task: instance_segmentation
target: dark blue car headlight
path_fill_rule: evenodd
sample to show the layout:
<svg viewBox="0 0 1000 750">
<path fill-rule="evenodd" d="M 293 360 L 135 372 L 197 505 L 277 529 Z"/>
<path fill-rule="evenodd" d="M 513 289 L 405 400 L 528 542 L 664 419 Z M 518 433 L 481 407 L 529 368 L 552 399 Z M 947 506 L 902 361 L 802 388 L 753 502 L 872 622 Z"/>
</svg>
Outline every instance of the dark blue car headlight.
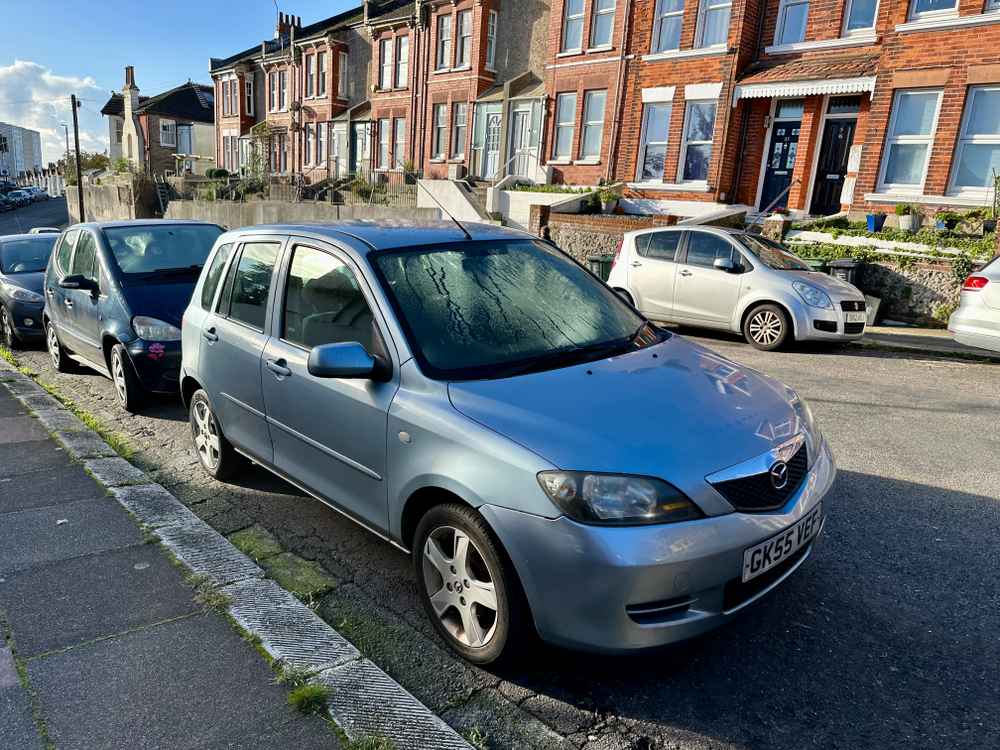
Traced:
<svg viewBox="0 0 1000 750">
<path fill-rule="evenodd" d="M 181 331 L 176 326 L 155 318 L 144 316 L 135 316 L 132 321 L 132 326 L 138 337 L 147 341 L 160 342 L 181 341 Z"/>
<path fill-rule="evenodd" d="M 572 519 L 586 523 L 608 525 L 638 525 L 680 522 L 704 517 L 702 511 L 678 489 L 657 478 L 599 473 L 563 471 L 546 471 L 538 474 L 538 480 L 545 494 Z"/>
<path fill-rule="evenodd" d="M 20 287 L 13 287 L 10 293 L 13 300 L 21 302 L 39 304 L 44 302 L 44 298 L 42 295 L 27 289 Z"/>
</svg>

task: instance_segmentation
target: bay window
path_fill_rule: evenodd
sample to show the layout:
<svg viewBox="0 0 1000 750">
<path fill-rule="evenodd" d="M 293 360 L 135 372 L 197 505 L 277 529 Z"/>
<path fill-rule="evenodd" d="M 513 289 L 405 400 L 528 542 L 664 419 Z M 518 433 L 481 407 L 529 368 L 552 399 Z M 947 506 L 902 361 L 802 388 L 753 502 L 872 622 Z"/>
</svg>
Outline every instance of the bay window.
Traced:
<svg viewBox="0 0 1000 750">
<path fill-rule="evenodd" d="M 925 181 L 942 94 L 941 90 L 899 90 L 895 95 L 887 134 L 880 179 L 880 187 L 887 190 L 921 191 Z"/>
<path fill-rule="evenodd" d="M 255 108 L 254 103 L 254 83 L 252 78 L 248 78 L 245 82 L 246 110 L 247 115 L 253 116 Z"/>
<path fill-rule="evenodd" d="M 452 30 L 451 24 L 452 20 L 451 16 L 446 14 L 438 17 L 437 32 L 436 69 L 442 69 L 450 67 L 452 55 L 451 52 Z"/>
<path fill-rule="evenodd" d="M 313 123 L 306 123 L 304 127 L 303 162 L 307 165 L 312 164 L 313 157 L 314 141 L 313 137 L 314 127 Z"/>
<path fill-rule="evenodd" d="M 572 149 L 575 126 L 577 94 L 573 92 L 557 94 L 556 103 L 556 112 L 555 133 L 553 153 L 553 158 L 559 160 L 568 160 L 572 158 Z"/>
<path fill-rule="evenodd" d="M 637 179 L 642 180 L 663 180 L 670 118 L 672 111 L 672 104 L 668 102 L 655 102 L 644 105 L 639 157 L 639 167 Z"/>
<path fill-rule="evenodd" d="M 338 63 L 338 85 L 337 92 L 339 97 L 344 99 L 348 98 L 348 56 L 346 52 L 340 52 Z"/>
<path fill-rule="evenodd" d="M 316 124 L 316 143 L 314 164 L 321 165 L 326 162 L 326 139 L 327 123 L 320 122 Z"/>
<path fill-rule="evenodd" d="M 404 118 L 397 118 L 393 120 L 394 127 L 392 149 L 393 167 L 397 169 L 401 169 L 405 161 L 406 122 Z"/>
<path fill-rule="evenodd" d="M 465 146 L 467 127 L 467 102 L 455 103 L 453 113 L 451 157 L 454 159 L 464 159 L 465 153 Z"/>
<path fill-rule="evenodd" d="M 713 101 L 688 101 L 686 105 L 685 120 L 680 158 L 680 181 L 685 182 L 707 182 L 713 147 L 713 136 L 716 116 L 717 102 Z"/>
<path fill-rule="evenodd" d="M 319 52 L 317 55 L 317 96 L 322 97 L 326 96 L 327 86 L 327 77 L 326 56 L 326 52 Z"/>
<path fill-rule="evenodd" d="M 971 87 L 968 94 L 954 162 L 951 188 L 953 192 L 964 192 L 981 193 L 984 197 L 994 189 L 994 175 L 1000 172 L 1000 85 Z"/>
<path fill-rule="evenodd" d="M 287 94 L 288 96 L 287 84 L 288 78 L 286 70 L 280 70 L 278 76 L 279 81 L 278 92 L 278 107 L 281 112 L 287 110 Z"/>
<path fill-rule="evenodd" d="M 379 47 L 380 68 L 379 87 L 384 90 L 391 89 L 393 85 L 393 76 L 394 72 L 393 59 L 393 38 L 389 38 L 380 40 Z"/>
<path fill-rule="evenodd" d="M 278 77 L 276 71 L 271 71 L 268 76 L 268 97 L 269 111 L 273 112 L 277 110 L 277 95 Z"/>
<path fill-rule="evenodd" d="M 433 127 L 432 158 L 439 160 L 445 159 L 447 132 L 447 104 L 435 104 L 433 108 Z"/>
<path fill-rule="evenodd" d="M 456 67 L 467 67 L 471 65 L 472 47 L 472 11 L 463 11 L 458 13 L 458 41 Z"/>
<path fill-rule="evenodd" d="M 683 22 L 684 6 L 684 0 L 657 0 L 653 29 L 652 42 L 652 53 L 679 49 Z"/>
<path fill-rule="evenodd" d="M 698 22 L 695 47 L 700 48 L 725 45 L 728 41 L 731 7 L 731 0 L 701 0 L 699 11 Z"/>
<path fill-rule="evenodd" d="M 405 35 L 397 38 L 396 43 L 396 55 L 395 86 L 398 88 L 405 88 L 408 84 L 408 67 L 409 45 L 409 37 Z"/>
<path fill-rule="evenodd" d="M 589 91 L 584 93 L 583 121 L 580 152 L 580 159 L 592 160 L 599 159 L 603 135 L 604 116 L 607 91 L 601 90 L 599 91 Z"/>
<path fill-rule="evenodd" d="M 310 97 L 314 96 L 315 90 L 315 55 L 304 55 L 305 81 L 305 96 Z"/>
<path fill-rule="evenodd" d="M 390 139 L 391 135 L 390 124 L 390 119 L 386 118 L 378 119 L 378 145 L 377 164 L 380 169 L 388 169 L 390 166 Z"/>
</svg>

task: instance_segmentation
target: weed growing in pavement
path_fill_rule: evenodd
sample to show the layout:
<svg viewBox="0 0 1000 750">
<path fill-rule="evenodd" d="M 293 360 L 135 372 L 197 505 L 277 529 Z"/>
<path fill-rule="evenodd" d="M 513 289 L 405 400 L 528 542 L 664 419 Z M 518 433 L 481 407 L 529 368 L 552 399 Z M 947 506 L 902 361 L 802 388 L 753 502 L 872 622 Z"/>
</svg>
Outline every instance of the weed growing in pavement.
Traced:
<svg viewBox="0 0 1000 750">
<path fill-rule="evenodd" d="M 292 688 L 297 688 L 307 684 L 315 672 L 301 667 L 288 666 L 280 662 L 276 664 L 276 672 L 275 683 Z"/>
<path fill-rule="evenodd" d="M 472 746 L 478 750 L 487 750 L 488 746 L 488 738 L 484 732 L 477 726 L 474 726 L 464 732 L 463 731 L 463 736 Z"/>
<path fill-rule="evenodd" d="M 341 741 L 345 750 L 395 750 L 396 746 L 391 740 L 379 735 L 358 738 L 353 740 L 349 740 L 344 737 Z"/>
<path fill-rule="evenodd" d="M 223 592 L 204 575 L 189 575 L 184 579 L 187 583 L 195 588 L 194 600 L 205 608 L 223 613 L 232 602 L 231 598 Z"/>
<path fill-rule="evenodd" d="M 303 714 L 316 714 L 324 711 L 331 692 L 330 688 L 321 684 L 310 683 L 301 685 L 290 692 L 288 698 L 288 704 Z"/>
<path fill-rule="evenodd" d="M 11 350 L 4 346 L 0 345 L 0 359 L 6 360 L 9 364 L 16 368 L 19 366 L 15 356 Z"/>
</svg>

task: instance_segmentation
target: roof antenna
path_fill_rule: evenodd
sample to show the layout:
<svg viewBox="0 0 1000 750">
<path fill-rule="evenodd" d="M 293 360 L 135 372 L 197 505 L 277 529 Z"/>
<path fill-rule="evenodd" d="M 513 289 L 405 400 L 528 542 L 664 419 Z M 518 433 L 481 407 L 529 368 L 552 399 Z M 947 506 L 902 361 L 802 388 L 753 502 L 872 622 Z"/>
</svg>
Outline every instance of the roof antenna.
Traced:
<svg viewBox="0 0 1000 750">
<path fill-rule="evenodd" d="M 404 174 L 413 177 L 417 186 L 423 190 L 440 209 L 459 229 L 468 241 L 473 239 L 471 235 L 458 219 L 447 210 L 426 187 L 422 185 L 417 175 L 408 171 L 401 165 L 398 166 Z"/>
</svg>

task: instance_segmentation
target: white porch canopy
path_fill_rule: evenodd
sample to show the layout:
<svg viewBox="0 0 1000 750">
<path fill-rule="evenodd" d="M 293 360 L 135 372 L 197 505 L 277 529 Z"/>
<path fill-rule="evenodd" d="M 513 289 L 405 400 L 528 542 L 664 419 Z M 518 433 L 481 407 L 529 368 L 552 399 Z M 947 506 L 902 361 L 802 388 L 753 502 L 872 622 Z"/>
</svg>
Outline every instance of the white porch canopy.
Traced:
<svg viewBox="0 0 1000 750">
<path fill-rule="evenodd" d="M 876 76 L 865 76 L 852 78 L 788 81 L 772 81 L 737 85 L 734 90 L 733 99 L 733 107 L 741 99 L 782 97 L 800 97 L 812 95 L 834 95 L 860 93 L 873 93 L 875 85 Z"/>
</svg>

